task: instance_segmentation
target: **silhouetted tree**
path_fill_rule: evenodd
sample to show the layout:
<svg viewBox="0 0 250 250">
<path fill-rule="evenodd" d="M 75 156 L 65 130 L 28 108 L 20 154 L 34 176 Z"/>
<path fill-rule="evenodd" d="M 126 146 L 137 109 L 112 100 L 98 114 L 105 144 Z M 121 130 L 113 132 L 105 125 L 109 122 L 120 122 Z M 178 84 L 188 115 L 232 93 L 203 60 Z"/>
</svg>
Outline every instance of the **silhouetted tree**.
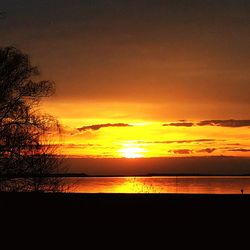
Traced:
<svg viewBox="0 0 250 250">
<path fill-rule="evenodd" d="M 55 92 L 54 83 L 50 81 L 39 81 L 35 80 L 39 72 L 37 68 L 32 66 L 28 55 L 13 47 L 0 48 L 0 190 L 9 191 L 61 191 L 61 187 L 60 178 L 56 179 L 48 176 L 58 172 L 60 167 L 60 160 L 55 154 L 55 146 L 49 145 L 45 142 L 49 134 L 56 130 L 59 130 L 59 125 L 56 119 L 51 116 L 39 114 L 36 109 L 41 98 L 50 96 Z"/>
</svg>

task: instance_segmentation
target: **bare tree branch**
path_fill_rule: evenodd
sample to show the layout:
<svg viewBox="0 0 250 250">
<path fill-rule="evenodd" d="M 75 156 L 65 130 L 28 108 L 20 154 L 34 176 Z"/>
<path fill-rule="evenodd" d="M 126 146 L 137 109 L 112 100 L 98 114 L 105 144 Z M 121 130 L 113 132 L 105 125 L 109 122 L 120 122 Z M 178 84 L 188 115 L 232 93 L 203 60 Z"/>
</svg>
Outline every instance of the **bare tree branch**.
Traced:
<svg viewBox="0 0 250 250">
<path fill-rule="evenodd" d="M 43 143 L 45 138 L 51 133 L 59 129 L 59 123 L 53 116 L 39 114 L 35 109 L 41 98 L 51 96 L 55 90 L 55 83 L 47 80 L 37 81 L 33 78 L 39 74 L 37 67 L 32 66 L 28 55 L 13 47 L 0 48 L 0 191 L 44 191 L 53 192 L 62 190 L 62 181 L 60 178 L 50 177 L 45 178 L 44 176 L 59 173 L 61 161 L 55 153 L 56 147 L 47 143 Z M 17 178 L 17 176 L 25 176 L 30 178 Z"/>
</svg>

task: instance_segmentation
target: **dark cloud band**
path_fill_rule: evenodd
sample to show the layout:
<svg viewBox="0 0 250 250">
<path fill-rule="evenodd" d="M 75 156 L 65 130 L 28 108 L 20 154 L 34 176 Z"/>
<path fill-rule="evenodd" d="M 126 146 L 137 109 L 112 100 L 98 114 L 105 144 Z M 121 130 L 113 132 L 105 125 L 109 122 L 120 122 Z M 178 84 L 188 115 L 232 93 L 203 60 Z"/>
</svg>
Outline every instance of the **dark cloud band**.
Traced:
<svg viewBox="0 0 250 250">
<path fill-rule="evenodd" d="M 87 126 L 84 126 L 76 129 L 81 132 L 83 131 L 92 130 L 98 130 L 102 128 L 109 127 L 126 127 L 133 126 L 128 124 L 122 123 L 116 123 L 110 124 L 112 123 L 109 123 L 105 124 L 99 124 Z"/>
<path fill-rule="evenodd" d="M 202 126 L 211 126 L 230 127 L 234 128 L 241 127 L 250 127 L 250 120 L 240 120 L 230 119 L 228 120 L 203 120 L 197 123 L 189 122 L 180 122 L 163 124 L 162 126 L 168 126 L 183 127 Z"/>
<path fill-rule="evenodd" d="M 211 153 L 215 151 L 217 149 L 213 148 L 204 148 L 206 149 L 202 149 L 195 151 L 198 153 Z"/>
<path fill-rule="evenodd" d="M 212 139 L 195 139 L 193 140 L 177 140 L 161 141 L 139 141 L 136 143 L 142 144 L 146 143 L 147 144 L 165 144 L 180 143 L 178 144 L 185 143 L 192 143 L 209 142 L 214 142 L 218 140 Z"/>
<path fill-rule="evenodd" d="M 161 125 L 164 126 L 169 126 L 184 127 L 190 127 L 194 126 L 194 123 L 190 122 L 178 122 L 174 123 L 170 123 Z"/>
<path fill-rule="evenodd" d="M 237 120 L 232 119 L 228 120 L 205 120 L 201 121 L 195 125 L 199 126 L 213 126 L 230 127 L 246 127 L 250 126 L 250 120 Z"/>
<path fill-rule="evenodd" d="M 217 149 L 213 148 L 203 148 L 205 149 L 196 150 L 196 151 L 189 149 L 181 149 L 169 150 L 169 152 L 171 152 L 175 154 L 191 154 L 195 152 L 198 153 L 207 153 L 209 154 L 215 151 Z"/>
<path fill-rule="evenodd" d="M 169 152 L 171 152 L 175 154 L 189 154 L 193 153 L 193 151 L 189 149 L 177 149 L 175 150 L 169 150 Z"/>
<path fill-rule="evenodd" d="M 236 149 L 230 149 L 226 151 L 235 152 L 250 152 L 250 149 L 240 148 Z"/>
</svg>

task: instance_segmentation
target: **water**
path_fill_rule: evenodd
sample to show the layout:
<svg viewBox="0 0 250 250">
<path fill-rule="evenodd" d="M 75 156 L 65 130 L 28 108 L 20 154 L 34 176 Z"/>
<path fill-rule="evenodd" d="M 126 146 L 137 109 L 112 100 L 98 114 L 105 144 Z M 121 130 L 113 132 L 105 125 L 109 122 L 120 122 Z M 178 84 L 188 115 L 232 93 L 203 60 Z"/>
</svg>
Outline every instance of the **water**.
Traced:
<svg viewBox="0 0 250 250">
<path fill-rule="evenodd" d="M 208 176 L 188 176 L 168 177 L 162 177 L 89 177 L 71 178 L 67 178 L 67 183 L 69 183 L 69 191 L 77 193 L 185 193 L 208 194 L 240 194 L 242 189 L 246 193 L 250 193 L 250 177 L 224 176 Z"/>
</svg>

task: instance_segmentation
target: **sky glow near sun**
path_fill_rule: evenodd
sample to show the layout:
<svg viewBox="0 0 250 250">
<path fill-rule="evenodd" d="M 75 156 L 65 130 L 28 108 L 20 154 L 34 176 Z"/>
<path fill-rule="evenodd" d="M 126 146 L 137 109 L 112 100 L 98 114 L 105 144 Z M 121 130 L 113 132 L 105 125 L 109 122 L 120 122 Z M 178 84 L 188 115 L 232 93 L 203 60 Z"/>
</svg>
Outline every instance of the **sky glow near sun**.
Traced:
<svg viewBox="0 0 250 250">
<path fill-rule="evenodd" d="M 140 158 L 145 157 L 145 149 L 137 147 L 127 146 L 123 146 L 125 147 L 117 151 L 119 152 L 122 157 L 129 158 Z"/>
<path fill-rule="evenodd" d="M 38 65 L 41 72 L 41 78 L 56 81 L 56 95 L 43 102 L 41 110 L 57 117 L 62 124 L 62 134 L 53 141 L 61 145 L 60 152 L 72 156 L 96 158 L 113 158 L 211 156 L 250 156 L 250 97 L 250 46 L 249 19 L 250 1 L 213 1 L 209 0 L 197 1 L 174 0 L 166 1 L 148 0 L 143 4 L 139 1 L 111 0 L 106 3 L 102 1 L 80 1 L 52 0 L 35 1 L 3 0 L 1 6 L 6 14 L 0 23 L 1 46 L 8 46 L 12 44 L 31 56 L 32 64 Z M 237 122 L 230 122 L 231 118 Z"/>
<path fill-rule="evenodd" d="M 215 126 L 212 124 L 205 126 L 196 125 L 203 119 L 183 120 L 173 120 L 147 119 L 142 112 L 138 113 L 138 117 L 144 117 L 140 119 L 134 119 L 134 113 L 129 109 L 121 109 L 121 113 L 127 114 L 123 117 L 113 117 L 107 118 L 106 114 L 101 111 L 95 113 L 98 118 L 88 117 L 84 113 L 82 118 L 78 118 L 64 117 L 64 114 L 69 114 L 64 109 L 61 114 L 59 108 L 56 113 L 54 106 L 53 111 L 61 120 L 63 127 L 61 152 L 72 156 L 96 158 L 124 158 L 165 157 L 210 156 L 250 156 L 249 126 L 235 127 L 235 123 L 227 120 L 221 120 L 219 126 Z M 195 126 L 185 126 L 186 123 L 193 123 Z M 101 109 L 99 105 L 95 104 L 94 109 Z M 239 120 L 236 123 L 243 123 L 247 125 L 245 121 Z M 80 131 L 76 128 L 88 128 Z M 46 109 L 49 110 L 49 105 Z M 162 126 L 167 124 L 169 126 Z"/>
</svg>

